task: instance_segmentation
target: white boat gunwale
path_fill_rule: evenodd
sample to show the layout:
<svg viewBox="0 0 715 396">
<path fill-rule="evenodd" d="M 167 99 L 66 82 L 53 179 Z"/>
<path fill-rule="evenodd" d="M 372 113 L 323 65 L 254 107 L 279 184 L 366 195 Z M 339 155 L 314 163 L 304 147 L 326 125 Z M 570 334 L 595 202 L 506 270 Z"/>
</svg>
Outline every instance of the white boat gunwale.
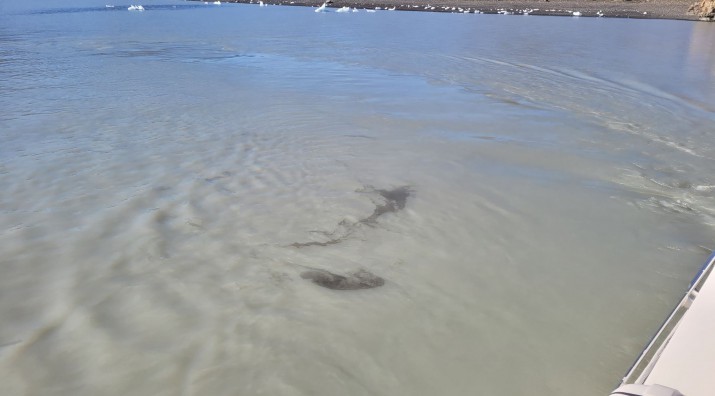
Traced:
<svg viewBox="0 0 715 396">
<path fill-rule="evenodd" d="M 645 347 L 623 377 L 619 386 L 630 384 L 644 384 L 663 350 L 668 343 L 678 326 L 681 320 L 696 297 L 700 289 L 713 271 L 715 264 L 715 251 L 713 251 L 692 280 L 686 292 L 646 345 Z"/>
</svg>

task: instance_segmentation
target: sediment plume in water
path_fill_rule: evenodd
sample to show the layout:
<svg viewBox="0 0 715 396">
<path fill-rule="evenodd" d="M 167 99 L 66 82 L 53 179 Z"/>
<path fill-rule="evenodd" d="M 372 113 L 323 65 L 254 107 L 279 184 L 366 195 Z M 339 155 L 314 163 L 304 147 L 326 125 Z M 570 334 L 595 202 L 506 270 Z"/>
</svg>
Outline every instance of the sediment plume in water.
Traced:
<svg viewBox="0 0 715 396">
<path fill-rule="evenodd" d="M 298 248 L 313 246 L 325 246 L 334 245 L 344 241 L 354 233 L 360 225 L 375 226 L 379 217 L 388 213 L 394 213 L 404 209 L 408 198 L 413 190 L 408 186 L 402 186 L 390 190 L 384 189 L 376 189 L 372 186 L 366 186 L 362 189 L 357 191 L 361 193 L 377 193 L 381 198 L 382 202 L 376 204 L 372 214 L 353 223 L 342 220 L 337 227 L 345 230 L 336 237 L 338 230 L 324 234 L 332 237 L 327 241 L 321 242 L 315 241 L 300 243 L 296 242 L 290 246 Z M 302 279 L 310 279 L 313 283 L 326 288 L 336 290 L 355 290 L 375 288 L 384 285 L 384 279 L 368 271 L 362 269 L 346 275 L 339 275 L 323 269 L 312 269 L 301 273 Z"/>
<path fill-rule="evenodd" d="M 359 221 L 359 223 L 368 224 L 374 224 L 379 217 L 387 213 L 393 213 L 398 211 L 404 209 L 407 199 L 412 192 L 411 188 L 408 186 L 399 187 L 391 190 L 375 189 L 371 186 L 366 186 L 363 191 L 368 192 L 373 191 L 377 193 L 385 200 L 384 204 L 377 205 L 372 215 Z"/>
<path fill-rule="evenodd" d="M 355 290 L 375 288 L 384 285 L 384 279 L 368 271 L 362 269 L 345 276 L 333 273 L 326 270 L 315 269 L 300 273 L 303 279 L 310 279 L 313 283 L 326 288 L 336 290 Z"/>
<path fill-rule="evenodd" d="M 332 239 L 326 241 L 296 242 L 289 246 L 300 248 L 314 246 L 328 246 L 337 244 L 342 242 L 352 235 L 362 223 L 373 227 L 376 223 L 378 218 L 384 214 L 397 212 L 405 208 L 407 199 L 413 192 L 410 186 L 402 186 L 390 190 L 384 189 L 376 189 L 372 186 L 364 186 L 364 188 L 357 191 L 363 193 L 375 193 L 379 195 L 384 202 L 380 203 L 376 203 L 373 213 L 369 216 L 352 223 L 343 220 L 338 225 L 338 229 L 342 228 L 344 231 L 338 232 L 337 228 L 334 232 L 320 232 Z"/>
</svg>

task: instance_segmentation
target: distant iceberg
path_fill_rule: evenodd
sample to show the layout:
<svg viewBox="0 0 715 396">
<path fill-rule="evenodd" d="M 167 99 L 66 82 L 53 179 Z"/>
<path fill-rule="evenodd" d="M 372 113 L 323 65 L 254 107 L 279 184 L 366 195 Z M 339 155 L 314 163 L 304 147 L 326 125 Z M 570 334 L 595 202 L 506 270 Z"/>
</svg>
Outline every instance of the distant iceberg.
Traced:
<svg viewBox="0 0 715 396">
<path fill-rule="evenodd" d="M 141 5 L 130 5 L 128 8 L 129 11 L 144 11 L 144 7 Z"/>
</svg>

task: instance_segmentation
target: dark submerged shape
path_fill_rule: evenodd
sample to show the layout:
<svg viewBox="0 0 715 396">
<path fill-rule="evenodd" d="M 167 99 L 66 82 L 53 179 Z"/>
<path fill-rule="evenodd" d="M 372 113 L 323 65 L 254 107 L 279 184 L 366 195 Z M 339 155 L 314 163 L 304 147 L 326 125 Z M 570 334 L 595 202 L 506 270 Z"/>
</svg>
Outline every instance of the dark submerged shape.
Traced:
<svg viewBox="0 0 715 396">
<path fill-rule="evenodd" d="M 384 214 L 396 212 L 405 208 L 407 198 L 411 195 L 412 191 L 409 186 L 403 186 L 391 190 L 377 189 L 371 186 L 366 188 L 366 192 L 371 190 L 377 193 L 387 201 L 382 205 L 377 205 L 372 215 L 364 219 L 360 220 L 360 223 L 371 224 L 375 223 L 378 217 Z"/>
<path fill-rule="evenodd" d="M 336 290 L 353 290 L 368 289 L 383 286 L 385 282 L 384 279 L 365 270 L 359 270 L 346 276 L 339 275 L 325 270 L 315 269 L 301 273 L 302 279 L 310 279 L 313 283 L 326 288 Z"/>
<path fill-rule="evenodd" d="M 372 226 L 376 225 L 378 218 L 384 214 L 396 212 L 405 208 L 408 197 L 412 194 L 413 190 L 408 186 L 403 186 L 395 188 L 391 190 L 377 189 L 371 186 L 366 186 L 362 189 L 357 191 L 363 193 L 376 193 L 383 198 L 384 203 L 376 203 L 373 213 L 368 217 L 361 219 L 354 223 L 349 223 L 343 220 L 338 224 L 339 228 L 332 232 L 320 232 L 332 239 L 322 242 L 317 241 L 305 242 L 295 242 L 289 246 L 299 248 L 313 246 L 324 246 L 334 245 L 342 242 L 352 235 L 361 224 Z M 342 228 L 342 232 L 337 231 Z"/>
<path fill-rule="evenodd" d="M 353 232 L 351 232 L 341 237 L 332 239 L 325 242 L 322 242 L 314 241 L 302 243 L 296 242 L 290 245 L 290 246 L 298 248 L 306 247 L 311 246 L 323 246 L 323 247 L 340 243 L 340 242 L 345 241 L 343 240 Z"/>
</svg>

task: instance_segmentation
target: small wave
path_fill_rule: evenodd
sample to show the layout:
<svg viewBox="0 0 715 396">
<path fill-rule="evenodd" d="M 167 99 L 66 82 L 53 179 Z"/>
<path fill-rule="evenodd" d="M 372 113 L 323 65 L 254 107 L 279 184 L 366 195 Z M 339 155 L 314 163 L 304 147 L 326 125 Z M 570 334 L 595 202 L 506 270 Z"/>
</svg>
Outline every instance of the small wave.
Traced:
<svg viewBox="0 0 715 396">
<path fill-rule="evenodd" d="M 650 197 L 635 204 L 641 208 L 650 208 L 660 210 L 664 210 L 671 213 L 680 214 L 696 214 L 697 212 L 691 205 L 690 203 L 682 199 L 673 199 L 662 197 Z"/>
</svg>

